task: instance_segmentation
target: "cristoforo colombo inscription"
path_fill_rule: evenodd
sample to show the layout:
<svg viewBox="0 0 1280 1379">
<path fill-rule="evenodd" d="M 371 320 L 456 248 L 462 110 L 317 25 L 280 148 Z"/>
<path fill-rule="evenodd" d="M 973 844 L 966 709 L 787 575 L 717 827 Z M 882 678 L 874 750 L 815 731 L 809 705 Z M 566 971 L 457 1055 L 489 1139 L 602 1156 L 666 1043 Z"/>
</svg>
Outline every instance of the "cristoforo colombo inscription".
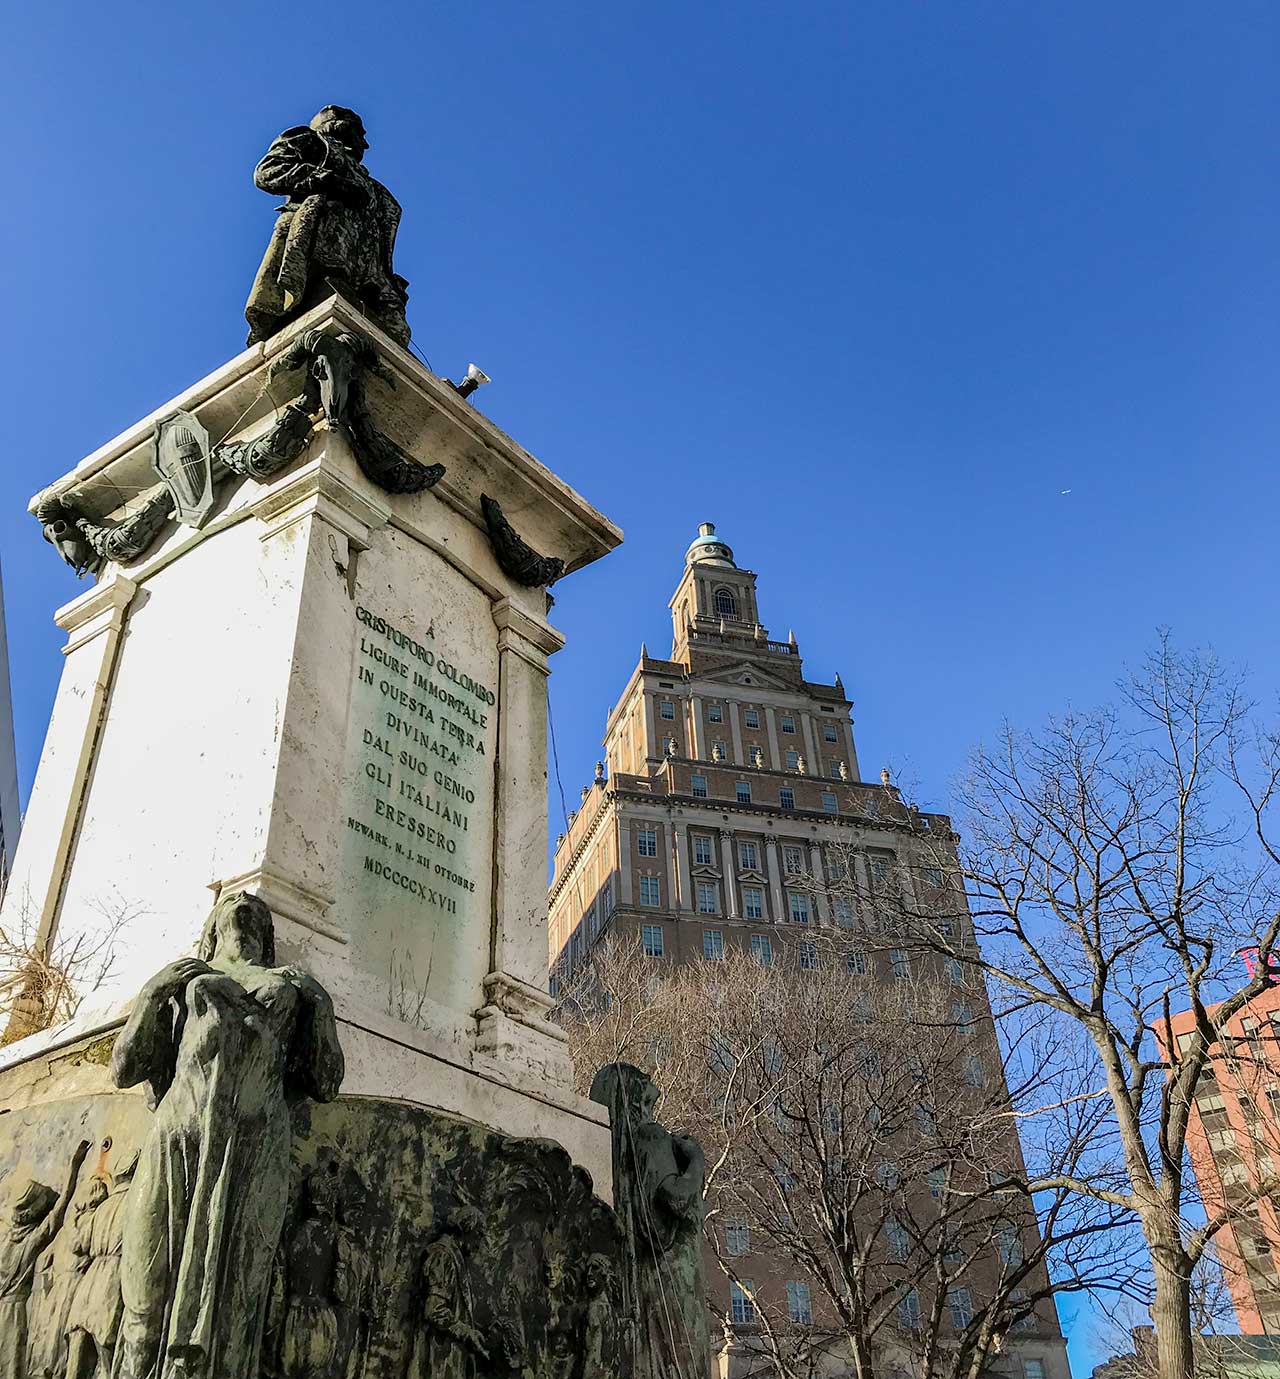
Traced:
<svg viewBox="0 0 1280 1379">
<path fill-rule="evenodd" d="M 360 843 L 359 871 L 401 906 L 406 896 L 438 915 L 456 915 L 482 885 L 474 839 L 488 836 L 476 826 L 479 811 L 492 812 L 492 760 L 495 731 L 495 692 L 455 664 L 449 650 L 438 640 L 434 623 L 416 636 L 363 606 L 356 607 L 359 632 L 350 716 L 351 790 L 346 821 L 349 836 Z"/>
</svg>

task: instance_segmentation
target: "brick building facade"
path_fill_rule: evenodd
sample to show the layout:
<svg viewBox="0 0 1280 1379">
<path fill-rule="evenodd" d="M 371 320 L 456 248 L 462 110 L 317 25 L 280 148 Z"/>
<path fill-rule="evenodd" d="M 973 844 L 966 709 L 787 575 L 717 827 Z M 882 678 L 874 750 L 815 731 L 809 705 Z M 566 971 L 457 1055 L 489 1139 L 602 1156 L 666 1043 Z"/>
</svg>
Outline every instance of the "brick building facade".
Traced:
<svg viewBox="0 0 1280 1379">
<path fill-rule="evenodd" d="M 951 837 L 946 817 L 909 814 L 885 773 L 878 784 L 861 780 L 848 696 L 838 675 L 831 685 L 806 680 L 796 639 L 772 640 L 759 617 L 755 573 L 737 566 L 731 550 L 706 523 L 686 554 L 684 572 L 670 603 L 674 640 L 669 658 L 652 657 L 646 648 L 607 721 L 603 760 L 555 849 L 549 913 L 549 964 L 553 990 L 607 933 L 639 936 L 646 954 L 666 964 L 716 956 L 736 946 L 766 961 L 816 926 L 854 929 L 853 903 L 814 893 L 804 880 L 829 874 L 829 848 L 838 844 L 857 872 L 857 890 L 867 893 L 890 871 L 908 886 L 943 886 L 937 866 L 898 866 L 922 828 L 933 842 Z M 1021 1379 L 1067 1379 L 1065 1352 L 1053 1303 L 1045 1302 L 1019 1329 L 1019 1336 L 1000 1358 L 1000 1370 Z M 730 1377 L 744 1368 L 734 1363 L 733 1322 L 740 1305 L 709 1261 L 708 1278 L 723 1285 L 728 1341 L 720 1362 Z M 750 1262 L 756 1288 L 798 1289 L 768 1258 Z M 869 977 L 890 980 L 893 950 L 866 954 Z M 976 1020 L 988 1014 L 984 990 L 965 992 Z M 988 1062 L 998 1071 L 1000 1057 L 991 1038 Z"/>
<path fill-rule="evenodd" d="M 1280 1162 L 1280 986 L 1271 986 L 1250 1002 L 1224 1028 L 1209 1071 L 1201 1074 L 1187 1128 L 1187 1147 L 1207 1215 L 1229 1210 L 1233 1214 L 1214 1240 L 1243 1336 L 1280 1336 L 1280 1204 L 1274 1196 L 1247 1201 L 1259 1179 L 1273 1177 Z M 1188 1010 L 1170 1016 L 1170 1029 L 1175 1047 L 1186 1043 L 1195 1027 L 1195 1012 Z M 1171 1057 L 1164 1029 L 1154 1030 L 1165 1058 Z"/>
</svg>

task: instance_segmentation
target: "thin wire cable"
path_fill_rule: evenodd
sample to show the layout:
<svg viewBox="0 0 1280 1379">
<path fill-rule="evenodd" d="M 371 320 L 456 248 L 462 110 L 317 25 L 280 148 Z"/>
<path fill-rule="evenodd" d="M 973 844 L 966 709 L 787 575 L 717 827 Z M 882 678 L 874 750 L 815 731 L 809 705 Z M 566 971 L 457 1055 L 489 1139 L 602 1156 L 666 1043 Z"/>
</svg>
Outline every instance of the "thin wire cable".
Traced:
<svg viewBox="0 0 1280 1379">
<path fill-rule="evenodd" d="M 423 362 L 430 372 L 434 373 L 434 369 L 426 355 L 410 339 L 409 347 Z"/>
<path fill-rule="evenodd" d="M 547 717 L 554 770 L 562 806 L 562 812 L 566 835 L 569 831 L 569 823 L 567 811 L 567 805 L 559 765 L 552 711 L 550 691 L 548 687 L 547 704 Z"/>
</svg>

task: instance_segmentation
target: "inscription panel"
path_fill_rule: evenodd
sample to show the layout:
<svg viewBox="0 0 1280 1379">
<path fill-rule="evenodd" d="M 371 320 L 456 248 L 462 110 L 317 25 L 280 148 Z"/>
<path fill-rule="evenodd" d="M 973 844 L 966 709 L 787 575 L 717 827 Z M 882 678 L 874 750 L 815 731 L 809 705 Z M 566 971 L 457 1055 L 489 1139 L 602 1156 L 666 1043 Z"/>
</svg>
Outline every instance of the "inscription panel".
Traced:
<svg viewBox="0 0 1280 1379">
<path fill-rule="evenodd" d="M 390 603 L 357 602 L 343 804 L 344 870 L 353 946 L 367 975 L 384 973 L 388 1012 L 415 1023 L 424 997 L 458 1009 L 472 1009 L 478 1003 L 481 977 L 488 971 L 497 730 L 496 637 L 483 594 L 466 585 L 452 598 L 439 584 L 429 607 L 394 612 Z"/>
</svg>

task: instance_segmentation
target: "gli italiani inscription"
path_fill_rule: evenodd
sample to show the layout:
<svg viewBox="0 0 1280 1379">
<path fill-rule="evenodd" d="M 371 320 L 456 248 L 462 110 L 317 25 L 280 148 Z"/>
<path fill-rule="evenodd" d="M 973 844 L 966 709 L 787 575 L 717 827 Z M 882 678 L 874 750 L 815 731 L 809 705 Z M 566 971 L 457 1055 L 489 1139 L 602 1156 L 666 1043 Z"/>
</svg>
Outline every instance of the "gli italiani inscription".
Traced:
<svg viewBox="0 0 1280 1379">
<path fill-rule="evenodd" d="M 497 734 L 496 691 L 462 664 L 440 619 L 414 631 L 359 603 L 354 611 L 358 623 L 350 705 L 345 816 L 347 871 L 378 928 L 418 939 L 487 931 L 494 786 L 493 761 Z M 420 942 L 411 942 L 399 961 L 424 948 Z M 436 957 L 433 944 L 426 949 L 428 964 Z M 484 918 L 482 927 L 473 930 L 472 921 Z"/>
</svg>

